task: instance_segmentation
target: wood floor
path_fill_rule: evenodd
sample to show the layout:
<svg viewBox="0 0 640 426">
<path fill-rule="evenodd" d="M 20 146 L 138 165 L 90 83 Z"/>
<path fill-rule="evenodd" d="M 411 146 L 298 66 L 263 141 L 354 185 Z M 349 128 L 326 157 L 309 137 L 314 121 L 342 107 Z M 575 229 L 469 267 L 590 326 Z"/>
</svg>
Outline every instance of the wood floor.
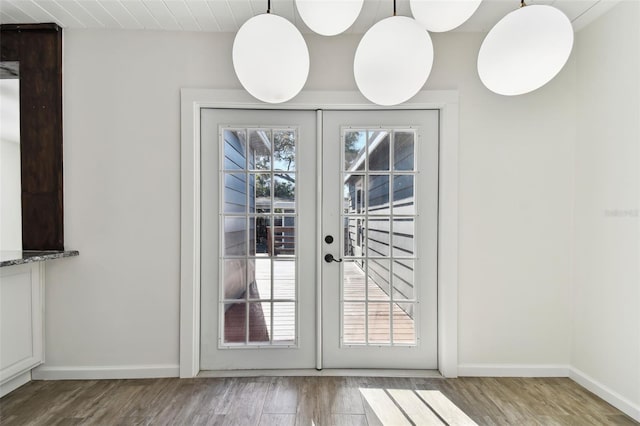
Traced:
<svg viewBox="0 0 640 426">
<path fill-rule="evenodd" d="M 430 379 L 340 377 L 263 377 L 259 378 L 210 378 L 82 381 L 33 381 L 0 399 L 0 424 L 5 425 L 240 425 L 388 425 L 421 424 L 538 425 L 629 425 L 638 424 L 605 402 L 568 379 L 491 378 Z"/>
</svg>

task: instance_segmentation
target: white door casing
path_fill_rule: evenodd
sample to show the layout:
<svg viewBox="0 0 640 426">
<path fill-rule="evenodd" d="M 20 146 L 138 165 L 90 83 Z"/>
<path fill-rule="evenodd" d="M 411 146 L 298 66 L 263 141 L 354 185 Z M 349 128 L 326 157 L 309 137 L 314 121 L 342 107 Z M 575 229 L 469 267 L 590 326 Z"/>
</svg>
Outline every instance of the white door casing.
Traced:
<svg viewBox="0 0 640 426">
<path fill-rule="evenodd" d="M 201 201 L 200 172 L 200 108 L 207 108 L 270 109 L 274 107 L 256 101 L 243 91 L 233 90 L 215 90 L 183 89 L 181 93 L 182 113 L 181 162 L 181 296 L 180 377 L 194 377 L 200 370 L 200 281 L 201 273 L 200 240 L 201 223 L 200 208 Z M 420 93 L 410 101 L 393 109 L 438 109 L 440 113 L 440 150 L 439 209 L 440 215 L 438 249 L 438 368 L 445 377 L 457 377 L 457 220 L 458 96 L 456 91 L 432 91 Z M 370 104 L 356 92 L 303 92 L 292 101 L 278 105 L 279 109 L 317 110 L 376 110 L 380 108 Z M 320 316 L 322 300 L 317 299 L 316 315 Z M 316 239 L 320 242 L 321 234 L 316 225 Z M 317 194 L 322 194 L 322 183 L 318 182 Z M 321 366 L 321 360 L 319 356 L 317 366 Z M 318 167 L 322 163 L 318 157 Z"/>
</svg>

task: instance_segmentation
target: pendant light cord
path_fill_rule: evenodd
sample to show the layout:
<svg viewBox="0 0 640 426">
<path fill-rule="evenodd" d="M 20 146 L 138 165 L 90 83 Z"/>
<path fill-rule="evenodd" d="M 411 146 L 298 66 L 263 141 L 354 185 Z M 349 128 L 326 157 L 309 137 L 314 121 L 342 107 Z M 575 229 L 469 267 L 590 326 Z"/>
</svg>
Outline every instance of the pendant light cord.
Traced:
<svg viewBox="0 0 640 426">
<path fill-rule="evenodd" d="M 271 0 L 267 0 L 267 12 L 265 13 L 270 14 L 271 12 Z"/>
<path fill-rule="evenodd" d="M 393 0 L 393 16 L 396 16 L 396 0 Z"/>
<path fill-rule="evenodd" d="M 521 6 L 521 8 L 527 6 L 527 5 L 524 0 L 521 0 L 520 8 Z"/>
</svg>

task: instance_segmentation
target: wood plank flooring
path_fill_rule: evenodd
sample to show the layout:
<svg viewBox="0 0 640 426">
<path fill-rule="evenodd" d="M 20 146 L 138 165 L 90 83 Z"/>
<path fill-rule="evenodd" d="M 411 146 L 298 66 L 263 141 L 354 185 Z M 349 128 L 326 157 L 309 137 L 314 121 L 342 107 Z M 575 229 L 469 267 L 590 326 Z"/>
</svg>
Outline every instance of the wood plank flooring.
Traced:
<svg viewBox="0 0 640 426">
<path fill-rule="evenodd" d="M 258 377 L 254 378 L 221 378 L 63 381 L 33 381 L 0 399 L 0 425 L 298 425 L 432 425 L 460 425 L 467 424 L 490 425 L 632 425 L 638 423 L 567 378 L 468 378 L 452 379 L 345 377 Z"/>
</svg>

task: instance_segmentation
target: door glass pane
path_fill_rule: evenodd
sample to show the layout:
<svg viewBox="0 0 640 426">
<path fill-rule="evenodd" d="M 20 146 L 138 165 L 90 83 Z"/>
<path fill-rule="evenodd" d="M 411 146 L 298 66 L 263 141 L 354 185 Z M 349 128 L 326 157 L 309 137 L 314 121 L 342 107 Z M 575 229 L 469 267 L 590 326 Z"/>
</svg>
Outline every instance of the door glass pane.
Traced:
<svg viewBox="0 0 640 426">
<path fill-rule="evenodd" d="M 389 285 L 390 261 L 387 259 L 370 259 L 367 261 L 368 269 L 368 300 L 390 300 L 390 290 Z"/>
<path fill-rule="evenodd" d="M 233 171 L 224 173 L 220 189 L 223 196 L 222 220 L 223 226 L 222 251 L 223 255 L 222 264 L 224 275 L 221 298 L 243 300 L 243 303 L 227 303 L 222 317 L 224 334 L 222 342 L 257 347 L 256 343 L 267 345 L 296 345 L 296 304 L 297 292 L 296 269 L 297 202 L 296 189 L 296 149 L 297 129 L 253 128 L 244 129 L 224 129 L 224 157 L 222 167 Z M 249 146 L 246 151 L 245 135 L 249 135 Z"/>
<path fill-rule="evenodd" d="M 271 283 L 272 277 L 271 273 L 272 267 L 271 268 L 272 263 L 271 259 L 267 257 L 259 257 L 253 260 L 255 271 L 255 280 L 257 293 L 255 298 L 265 300 L 271 299 Z"/>
<path fill-rule="evenodd" d="M 415 310 L 415 303 L 398 303 L 393 305 L 393 340 L 394 344 L 412 345 L 416 345 L 416 335 L 414 314 Z"/>
<path fill-rule="evenodd" d="M 344 177 L 343 193 L 344 199 L 344 213 L 353 214 L 363 214 L 365 209 L 365 175 L 359 174 L 345 174 Z"/>
<path fill-rule="evenodd" d="M 270 339 L 269 334 L 271 318 L 270 302 L 265 302 L 263 303 L 249 303 L 249 342 L 255 343 L 259 342 L 262 343 L 268 343 Z"/>
<path fill-rule="evenodd" d="M 243 303 L 230 303 L 224 305 L 224 343 L 244 343 L 246 339 L 246 303 L 242 302 Z"/>
<path fill-rule="evenodd" d="M 274 175 L 274 208 L 277 213 L 295 213 L 296 185 L 296 175 L 291 173 L 279 173 Z"/>
<path fill-rule="evenodd" d="M 272 251 L 272 239 L 269 234 L 271 227 L 271 216 L 262 215 L 256 216 L 249 217 L 249 256 L 268 256 Z"/>
<path fill-rule="evenodd" d="M 343 342 L 346 344 L 366 344 L 366 304 L 361 302 L 344 302 L 343 307 Z"/>
<path fill-rule="evenodd" d="M 389 244 L 389 229 L 390 217 L 377 217 L 373 216 L 368 218 L 367 225 L 367 247 L 369 257 L 385 257 L 390 255 Z"/>
<path fill-rule="evenodd" d="M 275 260 L 273 263 L 273 299 L 284 299 L 295 300 L 295 280 L 296 264 L 295 260 L 287 261 Z"/>
<path fill-rule="evenodd" d="M 414 175 L 394 175 L 393 180 L 394 180 L 393 189 L 393 212 L 397 215 L 415 215 L 414 188 Z"/>
<path fill-rule="evenodd" d="M 368 311 L 367 315 L 368 321 L 368 325 L 369 343 L 374 344 L 390 344 L 390 303 L 370 302 L 368 305 Z"/>
<path fill-rule="evenodd" d="M 245 173 L 224 173 L 224 194 L 223 211 L 230 214 L 237 213 L 242 214 L 247 211 L 247 181 Z"/>
<path fill-rule="evenodd" d="M 223 295 L 224 299 L 244 299 L 247 287 L 247 261 L 244 259 L 226 259 L 223 264 Z"/>
<path fill-rule="evenodd" d="M 246 167 L 246 132 L 243 130 L 235 130 L 227 129 L 223 131 L 224 145 L 224 162 L 223 166 L 225 170 L 244 170 Z"/>
<path fill-rule="evenodd" d="M 250 190 L 250 202 L 251 204 L 250 213 L 264 213 L 266 214 L 271 213 L 271 200 L 272 188 L 271 190 L 272 181 L 271 174 L 249 174 Z"/>
<path fill-rule="evenodd" d="M 224 218 L 224 254 L 227 256 L 245 256 L 247 253 L 247 217 L 235 217 L 231 216 Z"/>
<path fill-rule="evenodd" d="M 365 131 L 346 131 L 344 134 L 344 170 L 363 170 L 365 165 L 365 144 L 367 132 Z"/>
<path fill-rule="evenodd" d="M 368 208 L 367 210 L 369 214 L 389 214 L 389 175 L 379 175 L 369 175 L 367 193 L 368 202 L 367 203 Z"/>
<path fill-rule="evenodd" d="M 293 344 L 295 341 L 295 313 L 295 303 L 291 302 L 273 302 L 273 342 L 281 344 Z"/>
<path fill-rule="evenodd" d="M 366 300 L 365 288 L 366 284 L 365 265 L 363 260 L 343 260 L 343 290 L 344 300 Z"/>
<path fill-rule="evenodd" d="M 271 133 L 270 129 L 251 129 L 249 132 L 250 147 L 249 145 L 249 168 L 253 170 L 271 170 L 271 147 L 272 149 Z"/>
<path fill-rule="evenodd" d="M 361 257 L 365 255 L 366 243 L 366 222 L 364 217 L 356 216 L 343 217 L 344 250 L 344 256 L 351 257 Z"/>
<path fill-rule="evenodd" d="M 384 171 L 389 170 L 390 148 L 390 140 L 389 131 L 369 131 L 368 152 L 368 158 L 369 170 L 374 171 Z"/>
<path fill-rule="evenodd" d="M 393 256 L 396 257 L 413 257 L 414 253 L 414 218 L 393 218 L 393 232 L 392 236 Z"/>
<path fill-rule="evenodd" d="M 415 298 L 414 285 L 414 272 L 415 262 L 412 260 L 399 260 L 393 262 L 393 288 L 394 292 L 393 296 L 394 300 L 411 300 Z"/>
<path fill-rule="evenodd" d="M 414 145 L 415 131 L 396 131 L 394 134 L 394 166 L 395 170 L 405 170 L 409 171 L 414 170 Z"/>
<path fill-rule="evenodd" d="M 295 158 L 296 150 L 296 131 L 292 130 L 273 130 L 274 150 L 274 170 L 294 171 L 296 168 Z"/>
</svg>

